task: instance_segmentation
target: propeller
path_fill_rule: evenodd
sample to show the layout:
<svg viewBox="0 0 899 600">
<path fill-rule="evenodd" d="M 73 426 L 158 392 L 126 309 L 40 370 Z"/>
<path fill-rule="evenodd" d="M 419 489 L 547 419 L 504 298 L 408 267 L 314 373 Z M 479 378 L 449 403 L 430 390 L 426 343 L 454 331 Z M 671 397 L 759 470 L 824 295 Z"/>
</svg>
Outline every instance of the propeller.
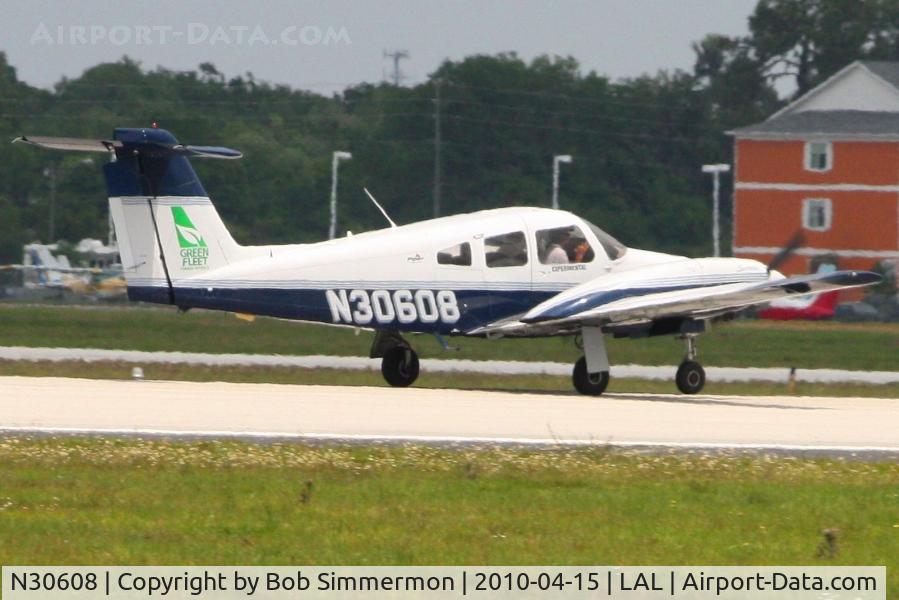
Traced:
<svg viewBox="0 0 899 600">
<path fill-rule="evenodd" d="M 772 259 L 767 266 L 769 272 L 777 269 L 800 247 L 805 243 L 805 237 L 801 231 L 797 231 L 790 239 L 787 243 Z"/>
</svg>

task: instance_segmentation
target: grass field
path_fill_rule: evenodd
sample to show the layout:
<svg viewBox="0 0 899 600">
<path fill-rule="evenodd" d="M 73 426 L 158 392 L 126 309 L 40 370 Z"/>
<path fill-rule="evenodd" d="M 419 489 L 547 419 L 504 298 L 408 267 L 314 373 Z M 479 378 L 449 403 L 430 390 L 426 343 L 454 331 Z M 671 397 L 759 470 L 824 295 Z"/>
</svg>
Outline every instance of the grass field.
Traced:
<svg viewBox="0 0 899 600">
<path fill-rule="evenodd" d="M 183 314 L 159 308 L 32 306 L 0 304 L 0 345 L 43 346 L 228 353 L 368 355 L 372 333 L 339 328 L 294 323 L 262 318 L 250 323 L 236 319 L 230 314 L 196 310 Z M 899 370 L 899 324 L 781 323 L 758 321 L 740 321 L 721 324 L 700 339 L 700 358 L 704 365 L 854 369 L 859 370 Z M 431 336 L 411 336 L 411 342 L 422 357 L 521 360 L 575 361 L 580 353 L 568 337 L 533 340 L 487 340 L 452 338 L 450 342 L 461 350 L 446 353 Z M 670 337 L 637 340 L 608 340 L 610 360 L 618 364 L 677 364 L 683 356 L 683 343 Z"/>
<path fill-rule="evenodd" d="M 14 541 L 0 545 L 0 563 L 5 564 L 825 564 L 886 564 L 892 595 L 899 590 L 899 464 L 701 455 L 636 455 L 595 449 L 549 450 L 326 447 L 209 442 L 128 441 L 0 437 L 0 539 Z M 822 531 L 837 530 L 836 546 L 825 544 Z"/>
</svg>

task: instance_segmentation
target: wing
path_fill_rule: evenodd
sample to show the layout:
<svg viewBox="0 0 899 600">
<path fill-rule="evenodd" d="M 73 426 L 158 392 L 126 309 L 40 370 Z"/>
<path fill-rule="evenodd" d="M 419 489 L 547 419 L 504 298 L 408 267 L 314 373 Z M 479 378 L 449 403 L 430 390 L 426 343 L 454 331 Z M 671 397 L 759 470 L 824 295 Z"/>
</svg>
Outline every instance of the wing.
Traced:
<svg viewBox="0 0 899 600">
<path fill-rule="evenodd" d="M 748 281 L 708 285 L 679 285 L 675 282 L 665 287 L 650 286 L 634 281 L 631 287 L 611 287 L 598 285 L 596 280 L 579 285 L 540 304 L 518 318 L 492 324 L 471 333 L 506 335 L 548 335 L 570 331 L 584 325 L 599 326 L 612 330 L 620 326 L 648 324 L 664 319 L 686 319 L 701 320 L 735 312 L 753 305 L 764 304 L 778 298 L 845 289 L 875 284 L 883 279 L 876 273 L 861 271 L 843 271 L 785 278 L 775 271 L 762 281 Z"/>
</svg>

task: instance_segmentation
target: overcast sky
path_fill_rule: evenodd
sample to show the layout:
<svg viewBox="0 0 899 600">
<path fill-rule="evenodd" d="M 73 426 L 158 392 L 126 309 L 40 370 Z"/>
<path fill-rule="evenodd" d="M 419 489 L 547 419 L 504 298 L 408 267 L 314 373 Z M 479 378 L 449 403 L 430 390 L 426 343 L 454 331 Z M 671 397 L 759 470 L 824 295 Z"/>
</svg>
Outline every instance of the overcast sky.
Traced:
<svg viewBox="0 0 899 600">
<path fill-rule="evenodd" d="M 393 69 L 383 51 L 406 50 L 410 57 L 400 63 L 409 83 L 421 82 L 446 58 L 459 59 L 472 54 L 514 51 L 528 60 L 543 53 L 574 56 L 584 68 L 615 78 L 652 74 L 663 69 L 691 69 L 694 57 L 690 45 L 708 33 L 743 34 L 756 0 L 499 0 L 462 1 L 401 0 L 256 1 L 222 0 L 130 2 L 103 0 L 54 1 L 50 0 L 0 0 L 0 46 L 23 81 L 47 88 L 64 76 L 75 77 L 91 65 L 128 55 L 140 61 L 145 68 L 193 69 L 208 60 L 229 77 L 250 71 L 259 79 L 327 93 L 361 82 L 378 82 Z"/>
</svg>

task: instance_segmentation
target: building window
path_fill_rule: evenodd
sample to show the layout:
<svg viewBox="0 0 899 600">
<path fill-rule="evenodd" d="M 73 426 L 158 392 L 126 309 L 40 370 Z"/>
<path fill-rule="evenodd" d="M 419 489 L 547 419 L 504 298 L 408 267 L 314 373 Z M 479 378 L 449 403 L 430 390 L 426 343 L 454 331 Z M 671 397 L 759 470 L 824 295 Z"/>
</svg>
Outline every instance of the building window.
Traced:
<svg viewBox="0 0 899 600">
<path fill-rule="evenodd" d="M 831 228 L 832 220 L 832 204 L 830 199 L 806 199 L 803 201 L 802 216 L 802 224 L 805 229 L 817 231 L 826 231 Z"/>
<path fill-rule="evenodd" d="M 805 166 L 807 170 L 814 171 L 827 171 L 831 169 L 832 165 L 832 145 L 828 142 L 807 142 L 805 145 Z"/>
</svg>

